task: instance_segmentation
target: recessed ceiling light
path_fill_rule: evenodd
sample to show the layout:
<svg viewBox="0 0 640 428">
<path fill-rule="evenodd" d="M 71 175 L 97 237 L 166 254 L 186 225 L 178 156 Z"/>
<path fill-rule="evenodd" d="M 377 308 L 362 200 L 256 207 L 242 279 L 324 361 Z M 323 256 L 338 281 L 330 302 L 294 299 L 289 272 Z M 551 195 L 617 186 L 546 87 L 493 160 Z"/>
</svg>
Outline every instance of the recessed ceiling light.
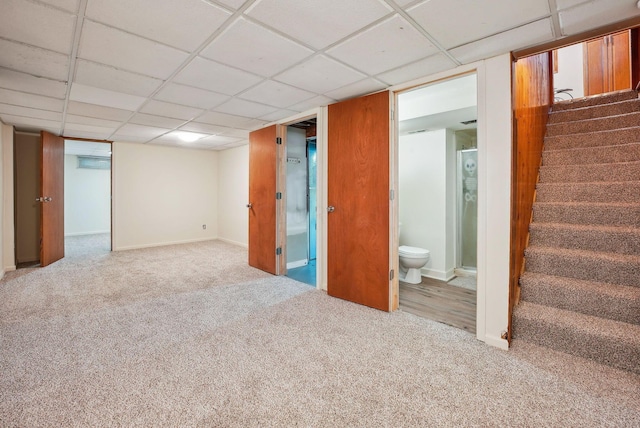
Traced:
<svg viewBox="0 0 640 428">
<path fill-rule="evenodd" d="M 182 131 L 176 131 L 172 133 L 171 134 L 175 136 L 179 139 L 184 142 L 195 142 L 195 141 L 204 137 L 208 135 L 198 133 Z"/>
</svg>

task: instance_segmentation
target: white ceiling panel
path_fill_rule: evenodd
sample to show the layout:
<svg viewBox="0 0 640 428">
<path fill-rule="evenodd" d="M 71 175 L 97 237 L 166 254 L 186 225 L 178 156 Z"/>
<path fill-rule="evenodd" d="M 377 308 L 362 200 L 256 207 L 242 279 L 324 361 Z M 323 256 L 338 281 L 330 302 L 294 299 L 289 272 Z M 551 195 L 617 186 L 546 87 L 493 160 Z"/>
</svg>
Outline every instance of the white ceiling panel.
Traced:
<svg viewBox="0 0 640 428">
<path fill-rule="evenodd" d="M 89 86 L 105 89 L 117 92 L 146 97 L 150 95 L 162 84 L 162 80 L 126 71 L 109 66 L 84 60 L 78 60 L 76 65 L 75 78 L 75 82 Z"/>
<path fill-rule="evenodd" d="M 245 115 L 246 117 L 255 118 L 277 111 L 277 108 L 249 101 L 234 98 L 219 106 L 214 111 L 232 115 Z"/>
<path fill-rule="evenodd" d="M 146 143 L 152 139 L 145 136 L 137 136 L 129 135 L 118 133 L 115 134 L 111 135 L 108 139 L 115 142 L 132 143 Z"/>
<path fill-rule="evenodd" d="M 258 25 L 243 19 L 239 19 L 220 36 L 215 39 L 210 45 L 201 52 L 201 56 L 221 62 L 262 76 L 269 77 L 285 69 L 311 55 L 313 51 Z"/>
<path fill-rule="evenodd" d="M 71 127 L 65 128 L 63 135 L 68 136 L 72 136 L 75 138 L 82 138 L 100 140 L 108 140 L 111 133 L 107 133 L 98 131 L 94 132 L 83 130 L 74 129 Z"/>
<path fill-rule="evenodd" d="M 0 88 L 4 88 L 45 96 L 63 99 L 66 94 L 66 83 L 59 81 L 45 78 L 41 78 L 0 67 Z"/>
<path fill-rule="evenodd" d="M 316 94 L 281 83 L 270 80 L 267 80 L 239 95 L 243 99 L 282 108 L 302 102 L 316 96 Z"/>
<path fill-rule="evenodd" d="M 155 99 L 168 102 L 175 103 L 198 108 L 209 109 L 214 107 L 224 102 L 230 98 L 229 96 L 189 86 L 173 83 L 169 83 L 158 92 L 154 97 Z"/>
<path fill-rule="evenodd" d="M 370 78 L 361 81 L 327 93 L 326 95 L 337 100 L 342 100 L 358 96 L 369 94 L 373 92 L 378 91 L 387 87 L 388 86 L 374 79 Z"/>
<path fill-rule="evenodd" d="M 468 63 L 485 58 L 487 58 L 513 50 L 542 43 L 553 39 L 552 24 L 550 19 L 545 19 L 490 37 L 486 39 L 456 48 L 450 51 L 453 56 L 462 63 Z"/>
<path fill-rule="evenodd" d="M 249 144 L 248 140 L 243 140 L 238 142 L 227 144 L 219 147 L 215 149 L 217 150 L 224 150 L 228 149 L 242 146 L 247 145 Z"/>
<path fill-rule="evenodd" d="M 218 2 L 228 6 L 236 10 L 240 8 L 245 2 L 247 0 L 218 0 Z"/>
<path fill-rule="evenodd" d="M 300 112 L 290 110 L 282 109 L 277 111 L 260 117 L 259 119 L 261 119 L 269 122 L 281 120 L 299 113 Z"/>
<path fill-rule="evenodd" d="M 563 10 L 585 2 L 592 1 L 590 0 L 556 0 L 557 10 Z"/>
<path fill-rule="evenodd" d="M 276 76 L 276 80 L 313 92 L 320 94 L 330 91 L 361 80 L 367 76 L 323 55 L 319 55 Z"/>
<path fill-rule="evenodd" d="M 245 130 L 238 129 L 226 128 L 226 130 L 225 131 L 220 133 L 220 135 L 236 137 L 244 139 L 247 139 L 249 136 L 249 131 Z"/>
<path fill-rule="evenodd" d="M 213 125 L 204 123 L 194 122 L 190 122 L 180 127 L 180 130 L 199 133 L 214 134 L 218 134 L 228 129 L 226 127 L 218 125 Z"/>
<path fill-rule="evenodd" d="M 170 131 L 170 129 L 153 127 L 134 124 L 126 124 L 117 130 L 117 135 L 133 137 L 150 139 L 155 138 Z"/>
<path fill-rule="evenodd" d="M 433 45 L 409 23 L 398 15 L 391 19 L 379 24 L 327 51 L 329 55 L 333 56 L 361 71 L 373 75 L 398 67 L 425 57 L 436 52 L 437 48 Z"/>
<path fill-rule="evenodd" d="M 503 0 L 482 1 L 466 0 L 428 0 L 414 7 L 409 9 L 409 14 L 442 45 L 446 48 L 451 48 L 477 40 L 550 15 L 548 0 L 529 0 L 525 1 Z"/>
<path fill-rule="evenodd" d="M 84 137 L 88 134 L 97 139 L 107 139 L 114 132 L 116 128 L 107 128 L 98 126 L 81 124 L 71 123 L 66 123 L 63 134 L 66 135 L 73 134 L 73 136 L 80 136 Z"/>
<path fill-rule="evenodd" d="M 186 120 L 190 120 L 200 115 L 204 110 L 161 101 L 151 100 L 141 108 L 140 112 L 154 115 Z"/>
<path fill-rule="evenodd" d="M 305 1 L 293 0 L 259 0 L 246 11 L 248 15 L 301 41 L 317 49 L 325 48 L 390 13 L 392 9 L 387 5 L 377 0 L 309 0 Z"/>
<path fill-rule="evenodd" d="M 217 146 L 231 143 L 241 141 L 241 138 L 226 136 L 215 135 L 206 137 L 195 142 L 199 145 L 213 145 Z"/>
<path fill-rule="evenodd" d="M 79 0 L 38 0 L 42 2 L 56 7 L 75 14 L 78 10 Z"/>
<path fill-rule="evenodd" d="M 330 104 L 335 102 L 335 100 L 321 95 L 289 107 L 291 109 L 300 112 L 305 112 L 305 111 L 319 107 L 326 106 Z"/>
<path fill-rule="evenodd" d="M 248 124 L 251 123 L 252 119 L 247 117 L 242 116 L 230 115 L 219 112 L 211 111 L 205 113 L 197 118 L 197 121 L 201 123 L 205 123 L 214 125 L 218 125 L 233 128 L 243 128 L 248 127 Z"/>
<path fill-rule="evenodd" d="M 27 0 L 2 0 L 2 13 L 0 13 L 0 37 L 13 40 L 62 53 L 71 54 L 73 32 L 75 21 L 75 16 L 43 4 Z"/>
<path fill-rule="evenodd" d="M 11 104 L 38 109 L 62 112 L 64 105 L 64 100 L 58 99 L 20 92 L 0 88 L 0 99 L 7 104 Z"/>
<path fill-rule="evenodd" d="M 445 70 L 454 68 L 456 65 L 449 57 L 442 53 L 438 53 L 429 57 L 401 67 L 378 75 L 375 77 L 391 85 L 399 84 L 430 75 Z"/>
<path fill-rule="evenodd" d="M 186 66 L 174 79 L 176 82 L 229 95 L 234 95 L 258 83 L 262 78 L 252 74 L 221 64 L 203 58 L 197 57 Z"/>
<path fill-rule="evenodd" d="M 86 15 L 92 19 L 176 48 L 192 52 L 210 36 L 231 14 L 217 6 L 201 0 L 182 0 L 178 1 L 170 0 L 92 0 L 88 2 Z"/>
<path fill-rule="evenodd" d="M 42 129 L 47 130 L 55 134 L 58 134 L 61 126 L 61 121 L 55 121 L 30 117 L 19 116 L 15 116 L 7 114 L 0 114 L 0 120 L 6 124 L 14 125 L 22 130 L 31 130 L 38 131 Z"/>
<path fill-rule="evenodd" d="M 146 98 L 93 87 L 77 83 L 73 83 L 71 89 L 69 97 L 70 100 L 86 103 L 127 110 L 135 111 L 145 102 Z"/>
<path fill-rule="evenodd" d="M 630 18 L 636 16 L 640 16 L 640 9 L 633 0 L 594 0 L 579 5 L 561 12 L 559 17 L 563 35 L 570 35 L 582 32 L 619 21 L 624 18 Z"/>
<path fill-rule="evenodd" d="M 111 129 L 112 132 L 122 124 L 120 121 L 116 121 L 95 117 L 91 117 L 83 116 L 72 114 L 67 114 L 65 127 L 70 124 L 100 127 L 106 129 Z"/>
<path fill-rule="evenodd" d="M 73 114 L 111 120 L 120 122 L 128 119 L 131 115 L 132 111 L 114 108 L 98 105 L 73 101 L 69 101 L 67 108 L 67 114 Z"/>
<path fill-rule="evenodd" d="M 62 120 L 62 115 L 60 112 L 56 112 L 48 110 L 44 110 L 36 109 L 8 104 L 0 103 L 0 114 L 4 114 L 8 115 L 17 116 L 30 117 L 55 121 L 59 121 Z"/>
<path fill-rule="evenodd" d="M 187 59 L 188 54 L 182 51 L 88 20 L 85 20 L 81 38 L 78 57 L 100 63 L 110 65 L 117 68 L 131 71 L 165 80 Z"/>
<path fill-rule="evenodd" d="M 37 76 L 66 81 L 68 77 L 68 62 L 69 56 L 48 50 L 0 39 L 0 66 Z"/>
<path fill-rule="evenodd" d="M 151 115 L 142 113 L 138 113 L 129 120 L 130 123 L 151 126 L 170 128 L 175 128 L 183 124 L 185 120 L 169 118 L 162 116 Z"/>
</svg>

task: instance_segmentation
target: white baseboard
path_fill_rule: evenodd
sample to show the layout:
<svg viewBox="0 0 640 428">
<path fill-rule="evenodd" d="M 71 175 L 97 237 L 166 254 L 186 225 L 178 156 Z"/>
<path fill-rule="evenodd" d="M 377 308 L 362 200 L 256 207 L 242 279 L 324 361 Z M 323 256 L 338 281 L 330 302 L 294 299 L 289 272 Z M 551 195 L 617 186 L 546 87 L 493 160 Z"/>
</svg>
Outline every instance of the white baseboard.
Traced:
<svg viewBox="0 0 640 428">
<path fill-rule="evenodd" d="M 104 234 L 108 234 L 112 232 L 109 230 L 100 230 L 98 231 L 81 232 L 71 233 L 65 233 L 64 237 L 83 236 L 89 235 Z"/>
<path fill-rule="evenodd" d="M 114 246 L 113 251 L 124 251 L 138 249 L 150 248 L 166 246 L 173 245 L 185 244 L 199 242 L 216 240 L 219 239 L 215 237 L 213 238 L 200 238 L 187 240 L 164 242 L 147 244 L 126 246 L 120 247 Z"/>
<path fill-rule="evenodd" d="M 503 350 L 507 350 L 509 349 L 509 345 L 507 340 L 500 337 L 490 336 L 491 335 L 486 335 L 483 341 L 487 344 L 491 346 L 493 346 Z"/>
<path fill-rule="evenodd" d="M 426 268 L 421 268 L 421 275 L 427 277 L 447 282 L 455 277 L 454 270 L 452 269 L 445 271 L 437 270 Z"/>
<path fill-rule="evenodd" d="M 296 261 L 287 263 L 287 269 L 291 269 L 299 267 L 306 266 L 308 263 L 308 259 L 304 259 Z"/>
<path fill-rule="evenodd" d="M 8 266 L 4 268 L 4 273 L 12 271 L 15 271 L 17 269 L 16 265 L 10 265 L 12 266 Z"/>
<path fill-rule="evenodd" d="M 220 237 L 219 236 L 218 240 L 234 245 L 246 248 L 248 248 L 248 244 Z"/>
</svg>

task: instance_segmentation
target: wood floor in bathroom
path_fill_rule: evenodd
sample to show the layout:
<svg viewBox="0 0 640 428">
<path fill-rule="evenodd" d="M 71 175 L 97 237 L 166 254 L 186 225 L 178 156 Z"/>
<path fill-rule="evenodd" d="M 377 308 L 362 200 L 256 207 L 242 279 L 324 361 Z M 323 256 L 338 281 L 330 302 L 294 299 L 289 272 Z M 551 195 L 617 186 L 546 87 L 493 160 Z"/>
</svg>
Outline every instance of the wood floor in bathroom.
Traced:
<svg viewBox="0 0 640 428">
<path fill-rule="evenodd" d="M 421 284 L 411 284 L 400 282 L 399 304 L 401 310 L 429 319 L 459 328 L 472 333 L 476 333 L 476 291 L 460 287 L 450 285 L 445 282 L 423 277 Z"/>
</svg>

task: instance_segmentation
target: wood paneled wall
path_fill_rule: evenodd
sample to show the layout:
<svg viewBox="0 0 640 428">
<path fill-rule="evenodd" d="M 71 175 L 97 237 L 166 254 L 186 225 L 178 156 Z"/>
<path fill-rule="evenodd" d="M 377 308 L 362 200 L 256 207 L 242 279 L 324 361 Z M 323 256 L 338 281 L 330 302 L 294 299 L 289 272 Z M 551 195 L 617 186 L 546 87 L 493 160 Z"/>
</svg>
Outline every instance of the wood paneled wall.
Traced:
<svg viewBox="0 0 640 428">
<path fill-rule="evenodd" d="M 514 63 L 513 93 L 514 117 L 514 125 L 512 169 L 512 204 L 511 229 L 510 297 L 509 326 L 508 340 L 511 341 L 511 313 L 519 298 L 519 278 L 524 268 L 524 251 L 528 242 L 530 222 L 541 160 L 543 144 L 550 107 L 553 101 L 552 67 L 551 52 L 544 53 L 520 59 Z"/>
</svg>

